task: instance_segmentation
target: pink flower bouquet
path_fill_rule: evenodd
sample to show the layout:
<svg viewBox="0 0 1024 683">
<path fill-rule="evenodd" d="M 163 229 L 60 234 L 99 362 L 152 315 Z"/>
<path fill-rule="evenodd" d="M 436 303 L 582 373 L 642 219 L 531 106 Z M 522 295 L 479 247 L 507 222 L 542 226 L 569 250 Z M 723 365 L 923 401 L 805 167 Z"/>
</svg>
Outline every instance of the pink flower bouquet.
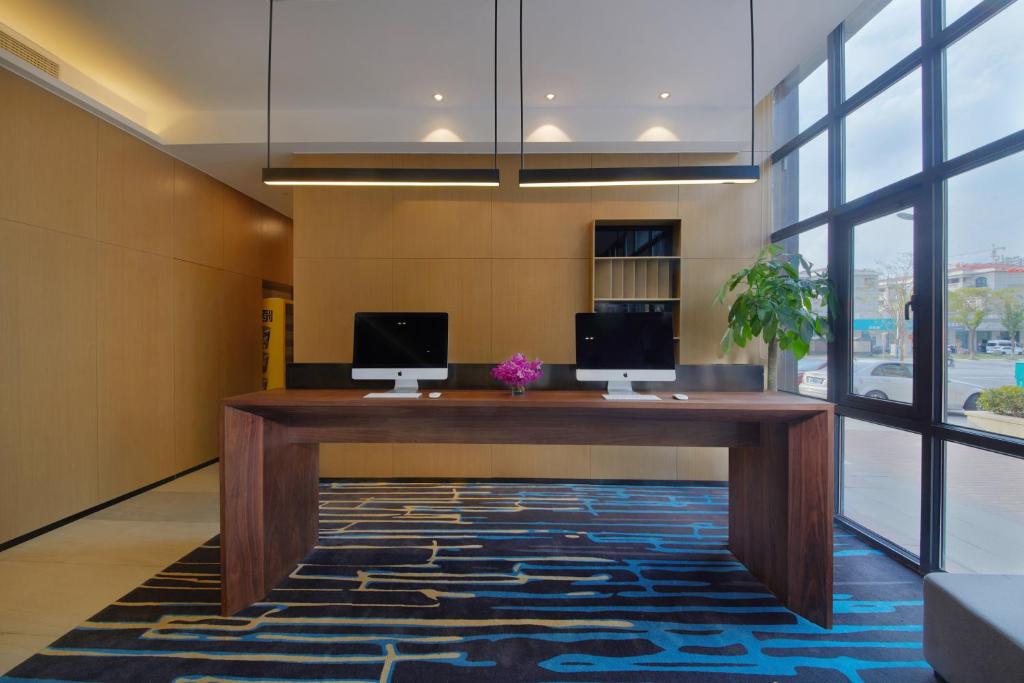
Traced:
<svg viewBox="0 0 1024 683">
<path fill-rule="evenodd" d="M 543 376 L 542 361 L 538 359 L 530 361 L 522 353 L 516 353 L 510 358 L 491 369 L 491 376 L 512 388 L 513 394 L 518 395 L 525 393 L 525 388 L 527 384 Z"/>
</svg>

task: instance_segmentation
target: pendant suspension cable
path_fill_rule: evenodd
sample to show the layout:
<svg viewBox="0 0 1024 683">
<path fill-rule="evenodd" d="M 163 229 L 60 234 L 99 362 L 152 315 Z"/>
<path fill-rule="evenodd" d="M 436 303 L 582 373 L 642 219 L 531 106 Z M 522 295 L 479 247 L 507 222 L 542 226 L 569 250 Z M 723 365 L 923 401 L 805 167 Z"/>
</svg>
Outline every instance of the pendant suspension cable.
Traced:
<svg viewBox="0 0 1024 683">
<path fill-rule="evenodd" d="M 271 168 L 271 152 L 270 148 L 271 138 L 271 78 L 272 56 L 273 22 L 273 14 L 274 0 L 268 0 L 269 9 L 268 24 L 267 77 L 267 93 L 266 116 L 266 167 Z"/>
<path fill-rule="evenodd" d="M 520 169 L 525 169 L 524 136 L 524 92 L 523 83 L 524 79 L 523 70 L 523 0 L 520 0 L 519 5 L 519 67 L 520 101 Z"/>
<path fill-rule="evenodd" d="M 497 155 L 498 120 L 497 111 L 497 82 L 498 56 L 497 52 L 498 20 L 497 15 L 499 0 L 494 0 L 494 105 L 494 131 L 493 168 L 482 167 L 478 168 L 369 168 L 338 166 L 316 167 L 282 167 L 276 168 L 271 165 L 272 64 L 274 19 L 274 0 L 268 0 L 267 86 L 266 117 L 266 165 L 262 170 L 261 177 L 263 184 L 271 186 L 311 186 L 370 187 L 500 187 L 500 172 Z"/>
<path fill-rule="evenodd" d="M 497 88 L 498 70 L 498 0 L 494 0 L 494 34 L 493 39 L 494 43 L 493 72 L 493 102 L 494 112 L 493 133 L 494 137 L 493 148 L 493 165 L 496 170 L 498 167 L 498 92 Z"/>
<path fill-rule="evenodd" d="M 751 166 L 755 166 L 755 77 L 755 55 L 754 26 L 754 0 L 749 0 L 750 43 L 750 91 L 751 113 L 750 119 L 751 141 Z"/>
</svg>

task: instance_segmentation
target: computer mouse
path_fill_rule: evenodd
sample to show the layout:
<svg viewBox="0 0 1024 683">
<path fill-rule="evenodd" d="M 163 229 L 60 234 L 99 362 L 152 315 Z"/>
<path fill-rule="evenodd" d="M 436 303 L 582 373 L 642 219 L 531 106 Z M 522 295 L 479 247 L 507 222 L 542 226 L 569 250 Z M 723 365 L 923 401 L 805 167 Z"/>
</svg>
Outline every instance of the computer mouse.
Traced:
<svg viewBox="0 0 1024 683">
<path fill-rule="evenodd" d="M 443 395 L 439 392 L 435 391 L 436 392 L 430 392 L 428 395 L 429 398 L 434 399 L 439 398 Z"/>
<path fill-rule="evenodd" d="M 676 400 L 684 401 L 689 399 L 688 395 L 680 393 L 673 394 L 673 396 Z"/>
</svg>

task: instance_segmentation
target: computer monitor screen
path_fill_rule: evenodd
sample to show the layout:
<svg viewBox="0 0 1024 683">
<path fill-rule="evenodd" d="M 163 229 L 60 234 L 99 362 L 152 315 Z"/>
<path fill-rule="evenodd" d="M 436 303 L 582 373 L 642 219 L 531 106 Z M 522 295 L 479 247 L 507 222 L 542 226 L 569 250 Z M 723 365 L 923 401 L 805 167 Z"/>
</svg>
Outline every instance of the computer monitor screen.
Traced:
<svg viewBox="0 0 1024 683">
<path fill-rule="evenodd" d="M 355 313 L 354 326 L 353 368 L 364 369 L 424 369 L 447 368 L 448 313 Z"/>
<path fill-rule="evenodd" d="M 576 362 L 578 370 L 596 370 L 675 371 L 673 340 L 672 319 L 671 313 L 576 313 Z"/>
</svg>

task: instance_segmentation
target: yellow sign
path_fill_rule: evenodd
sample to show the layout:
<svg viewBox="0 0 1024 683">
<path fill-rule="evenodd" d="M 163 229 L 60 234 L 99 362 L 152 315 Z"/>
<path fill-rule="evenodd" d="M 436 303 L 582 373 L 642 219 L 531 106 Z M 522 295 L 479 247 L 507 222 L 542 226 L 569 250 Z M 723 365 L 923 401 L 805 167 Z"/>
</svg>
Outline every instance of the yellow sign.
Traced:
<svg viewBox="0 0 1024 683">
<path fill-rule="evenodd" d="M 264 298 L 262 312 L 262 332 L 263 348 L 262 381 L 263 389 L 285 388 L 286 338 L 286 305 L 288 301 L 282 297 Z"/>
</svg>

